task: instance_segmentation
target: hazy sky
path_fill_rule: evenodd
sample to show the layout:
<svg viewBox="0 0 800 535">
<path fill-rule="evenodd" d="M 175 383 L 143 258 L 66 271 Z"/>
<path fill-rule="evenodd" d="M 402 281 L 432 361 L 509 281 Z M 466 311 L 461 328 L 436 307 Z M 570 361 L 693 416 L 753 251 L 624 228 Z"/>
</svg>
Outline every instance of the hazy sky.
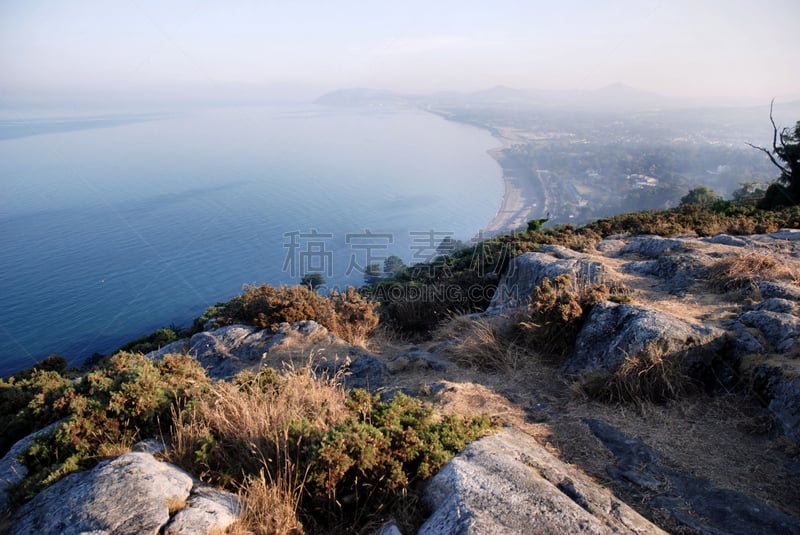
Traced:
<svg viewBox="0 0 800 535">
<path fill-rule="evenodd" d="M 344 87 L 369 87 L 415 92 L 482 89 L 497 85 L 547 89 L 595 89 L 616 82 L 669 95 L 800 98 L 800 69 L 798 65 L 800 6 L 799 0 L 623 0 L 615 1 L 539 0 L 448 1 L 429 0 L 379 1 L 230 0 L 226 1 L 150 0 L 0 0 L 0 104 L 20 94 L 137 93 L 225 92 L 239 88 L 301 91 L 304 96 Z"/>
</svg>

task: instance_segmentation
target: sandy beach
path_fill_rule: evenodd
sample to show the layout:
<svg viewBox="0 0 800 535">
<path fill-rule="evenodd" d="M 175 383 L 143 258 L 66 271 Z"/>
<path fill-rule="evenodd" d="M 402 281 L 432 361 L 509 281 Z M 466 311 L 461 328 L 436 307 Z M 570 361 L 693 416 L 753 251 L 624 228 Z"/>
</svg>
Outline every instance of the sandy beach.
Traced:
<svg viewBox="0 0 800 535">
<path fill-rule="evenodd" d="M 527 221 L 531 219 L 545 217 L 545 190 L 536 171 L 531 169 L 508 149 L 516 145 L 527 143 L 512 132 L 502 130 L 498 136 L 503 145 L 488 152 L 499 163 L 503 171 L 504 193 L 500 208 L 490 223 L 482 229 L 483 236 L 487 237 L 526 227 Z"/>
</svg>

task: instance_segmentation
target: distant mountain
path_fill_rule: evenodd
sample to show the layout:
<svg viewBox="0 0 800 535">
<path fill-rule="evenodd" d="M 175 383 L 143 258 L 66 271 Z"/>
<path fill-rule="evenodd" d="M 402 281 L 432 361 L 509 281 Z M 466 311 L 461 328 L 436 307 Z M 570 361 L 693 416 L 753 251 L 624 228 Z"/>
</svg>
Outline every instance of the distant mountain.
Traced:
<svg viewBox="0 0 800 535">
<path fill-rule="evenodd" d="M 409 98 L 390 91 L 365 88 L 348 88 L 326 93 L 318 98 L 314 103 L 333 106 L 361 106 L 397 104 L 404 104 L 408 103 Z"/>
<path fill-rule="evenodd" d="M 336 106 L 373 106 L 396 105 L 479 107 L 513 110 L 560 109 L 588 112 L 632 112 L 708 108 L 736 108 L 754 105 L 753 99 L 672 97 L 616 83 L 595 90 L 583 91 L 562 91 L 535 89 L 518 89 L 500 85 L 474 92 L 438 92 L 425 95 L 414 95 L 364 88 L 351 88 L 334 91 L 323 95 L 317 99 L 317 103 Z"/>
</svg>

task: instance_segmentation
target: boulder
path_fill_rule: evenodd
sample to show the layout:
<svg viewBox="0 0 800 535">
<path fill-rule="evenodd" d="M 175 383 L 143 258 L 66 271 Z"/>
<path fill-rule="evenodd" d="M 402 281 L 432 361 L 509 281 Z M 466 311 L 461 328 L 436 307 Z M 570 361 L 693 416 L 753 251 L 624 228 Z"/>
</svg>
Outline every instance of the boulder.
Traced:
<svg viewBox="0 0 800 535">
<path fill-rule="evenodd" d="M 619 255 L 636 255 L 644 258 L 653 259 L 660 257 L 668 252 L 677 252 L 683 250 L 685 244 L 682 240 L 671 238 L 665 238 L 657 236 L 643 236 L 632 239 L 625 247 L 619 250 Z"/>
<path fill-rule="evenodd" d="M 208 331 L 203 331 L 192 336 L 189 344 L 188 353 L 197 359 L 200 364 L 205 368 L 208 375 L 215 379 L 229 379 L 242 370 L 254 367 L 259 363 L 267 340 L 271 337 L 271 333 L 267 330 L 258 331 L 255 327 L 243 325 L 231 325 Z"/>
<path fill-rule="evenodd" d="M 754 382 L 753 389 L 767 404 L 768 409 L 781 427 L 784 434 L 794 441 L 800 443 L 800 379 L 797 375 L 797 371 L 786 373 L 780 365 L 764 364 L 757 367 L 753 372 Z"/>
<path fill-rule="evenodd" d="M 90 471 L 68 475 L 41 492 L 17 512 L 10 534 L 15 535 L 31 534 L 76 535 L 87 533 L 100 534 L 157 534 L 170 518 L 170 504 L 184 502 L 189 496 L 194 482 L 188 474 L 174 466 L 157 461 L 152 455 L 145 453 L 129 453 L 109 461 L 102 462 Z"/>
<path fill-rule="evenodd" d="M 513 429 L 506 429 L 497 434 L 475 441 L 446 465 L 426 484 L 422 498 L 433 513 L 418 531 L 420 535 L 459 534 L 580 533 L 664 533 L 581 472 L 557 459 L 528 435 Z"/>
<path fill-rule="evenodd" d="M 0 514 L 8 508 L 8 490 L 27 476 L 28 470 L 18 459 L 23 452 L 29 448 L 37 437 L 50 433 L 57 426 L 62 422 L 56 422 L 23 438 L 13 445 L 3 458 L 0 461 Z"/>
<path fill-rule="evenodd" d="M 800 240 L 800 229 L 780 229 L 778 232 L 770 233 L 769 236 L 774 239 L 779 240 L 784 240 L 795 241 Z"/>
<path fill-rule="evenodd" d="M 154 360 L 159 360 L 168 354 L 178 354 L 185 353 L 189 344 L 189 339 L 184 338 L 175 341 L 149 353 L 145 354 L 145 357 Z"/>
<path fill-rule="evenodd" d="M 742 238 L 736 237 L 731 236 L 726 234 L 719 234 L 710 238 L 703 238 L 702 241 L 707 241 L 708 243 L 724 245 L 736 247 L 744 247 L 749 245 L 750 243 Z"/>
<path fill-rule="evenodd" d="M 787 352 L 794 346 L 796 338 L 800 337 L 800 318 L 788 313 L 778 312 L 774 312 L 770 310 L 753 310 L 744 313 L 737 319 L 742 323 L 748 326 L 758 329 L 763 335 L 767 343 L 778 352 Z"/>
<path fill-rule="evenodd" d="M 366 354 L 357 355 L 354 359 L 327 361 L 320 363 L 316 369 L 319 374 L 333 377 L 338 374 L 342 374 L 344 387 L 348 389 L 361 388 L 374 392 L 386 385 L 389 372 L 388 368 L 377 356 Z"/>
<path fill-rule="evenodd" d="M 725 343 L 724 332 L 718 329 L 691 324 L 671 315 L 641 306 L 617 304 L 605 300 L 594 307 L 576 339 L 576 351 L 564 362 L 563 371 L 574 374 L 598 371 L 615 372 L 627 358 L 656 350 L 666 355 L 679 354 L 684 360 L 683 365 L 688 369 L 708 367 Z"/>
<path fill-rule="evenodd" d="M 564 248 L 550 249 L 559 254 L 560 258 L 546 253 L 534 252 L 525 253 L 516 257 L 511 261 L 507 271 L 500 281 L 489 308 L 490 312 L 498 312 L 510 308 L 526 305 L 534 288 L 540 284 L 545 277 L 552 280 L 561 275 L 569 275 L 574 283 L 578 281 L 594 284 L 608 282 L 610 277 L 609 270 L 603 263 L 593 259 L 590 256 L 572 251 L 566 255 L 562 250 L 570 251 Z"/>
<path fill-rule="evenodd" d="M 762 281 L 758 287 L 761 294 L 765 299 L 772 298 L 778 298 L 796 301 L 800 301 L 800 287 L 791 284 L 769 281 Z"/>
<path fill-rule="evenodd" d="M 240 509 L 237 496 L 228 492 L 207 487 L 203 487 L 193 491 L 187 502 L 187 506 L 175 513 L 163 531 L 163 535 L 192 535 L 200 533 L 206 533 L 219 532 L 239 519 Z"/>
<path fill-rule="evenodd" d="M 188 534 L 221 532 L 236 520 L 239 513 L 238 498 L 231 493 L 205 487 L 194 487 L 193 477 L 177 467 L 157 460 L 149 453 L 133 452 L 99 464 L 92 470 L 69 475 L 45 489 L 16 512 L 10 534 L 75 535 L 90 533 L 95 535 L 128 534 Z"/>
<path fill-rule="evenodd" d="M 692 252 L 692 253 L 670 255 L 655 259 L 628 263 L 622 268 L 625 272 L 658 278 L 661 282 L 656 287 L 673 295 L 683 296 L 700 279 L 708 278 L 708 266 L 714 261 L 706 255 Z"/>
</svg>

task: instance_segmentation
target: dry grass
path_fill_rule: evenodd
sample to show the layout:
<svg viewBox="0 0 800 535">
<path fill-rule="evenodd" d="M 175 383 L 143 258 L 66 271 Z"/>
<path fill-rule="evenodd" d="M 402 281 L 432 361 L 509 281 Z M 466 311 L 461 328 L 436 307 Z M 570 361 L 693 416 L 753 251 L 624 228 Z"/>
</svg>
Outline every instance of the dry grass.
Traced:
<svg viewBox="0 0 800 535">
<path fill-rule="evenodd" d="M 744 289 L 750 285 L 755 285 L 763 281 L 769 281 L 788 280 L 797 281 L 798 275 L 794 270 L 787 268 L 785 264 L 779 261 L 772 252 L 759 250 L 725 257 L 711 267 L 709 284 L 712 289 L 718 292 L 725 292 Z"/>
<path fill-rule="evenodd" d="M 303 527 L 297 518 L 297 510 L 300 497 L 298 488 L 287 485 L 285 479 L 279 482 L 269 481 L 263 470 L 258 476 L 249 476 L 239 493 L 239 497 L 242 513 L 241 519 L 227 528 L 228 535 L 292 535 L 305 533 Z"/>
<path fill-rule="evenodd" d="M 305 475 L 298 469 L 301 446 L 293 437 L 291 426 L 301 421 L 312 430 L 326 430 L 347 417 L 344 389 L 336 384 L 340 378 L 318 379 L 308 367 L 289 370 L 280 376 L 267 369 L 258 374 L 240 373 L 232 383 L 223 382 L 215 383 L 208 394 L 199 400 L 179 418 L 175 418 L 169 460 L 188 469 L 206 481 L 230 487 L 245 474 L 261 474 L 248 477 L 240 489 L 243 500 L 243 516 L 233 533 L 301 533 L 302 529 L 296 513 L 305 482 Z"/>
<path fill-rule="evenodd" d="M 508 319 L 503 317 L 476 318 L 463 316 L 459 316 L 452 319 L 438 331 L 438 336 L 452 344 L 444 351 L 450 359 L 462 366 L 480 370 L 500 372 L 514 371 L 530 365 L 538 358 L 535 354 L 514 342 Z"/>
<path fill-rule="evenodd" d="M 168 508 L 169 514 L 171 516 L 180 511 L 186 508 L 188 505 L 185 499 L 174 497 L 168 498 L 166 503 Z"/>
<path fill-rule="evenodd" d="M 680 355 L 668 355 L 656 346 L 652 345 L 643 351 L 641 355 L 626 358 L 620 368 L 599 388 L 598 397 L 611 401 L 632 401 L 637 403 L 652 402 L 659 403 L 678 398 L 682 395 L 691 392 L 694 388 L 693 381 L 683 372 L 682 359 Z"/>
</svg>

